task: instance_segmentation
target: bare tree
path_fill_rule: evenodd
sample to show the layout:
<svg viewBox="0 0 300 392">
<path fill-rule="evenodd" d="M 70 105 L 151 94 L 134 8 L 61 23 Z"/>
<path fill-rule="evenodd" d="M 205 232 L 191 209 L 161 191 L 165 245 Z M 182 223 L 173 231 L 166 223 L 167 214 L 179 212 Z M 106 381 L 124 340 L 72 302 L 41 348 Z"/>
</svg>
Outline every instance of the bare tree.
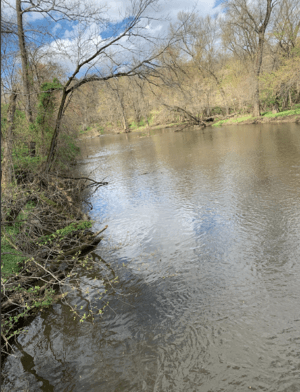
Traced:
<svg viewBox="0 0 300 392">
<path fill-rule="evenodd" d="M 47 172 L 54 161 L 59 133 L 63 114 L 73 92 L 81 86 L 89 82 L 104 81 L 125 76 L 130 77 L 135 76 L 145 79 L 159 77 L 158 70 L 160 66 L 157 60 L 161 54 L 174 42 L 174 37 L 169 38 L 163 45 L 163 38 L 151 35 L 148 31 L 148 27 L 149 20 L 153 19 L 150 14 L 148 16 L 146 11 L 156 4 L 157 0 L 138 0 L 132 2 L 132 7 L 129 13 L 124 18 L 127 22 L 124 28 L 118 35 L 114 35 L 107 39 L 99 41 L 98 37 L 95 31 L 90 31 L 89 26 L 81 26 L 76 42 L 76 53 L 74 48 L 72 55 L 76 54 L 76 68 L 62 88 L 62 95 L 54 131 L 47 159 L 46 170 Z M 84 71 L 84 76 L 76 80 L 78 74 Z M 68 48 L 64 48 L 64 54 L 72 58 L 67 52 Z M 160 42 L 160 49 L 157 48 Z"/>
<path fill-rule="evenodd" d="M 253 61 L 254 86 L 253 103 L 253 116 L 260 116 L 260 99 L 259 95 L 260 91 L 259 82 L 259 78 L 261 71 L 263 56 L 266 31 L 269 24 L 272 11 L 277 4 L 279 0 L 258 0 L 250 3 L 246 0 L 229 0 L 224 3 L 226 10 L 226 24 L 231 30 L 231 45 L 240 45 L 244 51 L 248 51 Z M 242 42 L 238 39 L 242 37 Z"/>
<path fill-rule="evenodd" d="M 25 37 L 23 23 L 23 15 L 26 10 L 22 10 L 21 4 L 21 0 L 16 0 L 16 8 L 17 20 L 18 34 L 19 46 L 22 64 L 22 72 L 23 86 L 26 104 L 25 109 L 26 116 L 29 123 L 33 122 L 32 108 L 31 103 L 30 83 L 29 70 L 29 65 L 27 52 L 25 42 Z"/>
<path fill-rule="evenodd" d="M 118 80 L 112 79 L 110 81 L 106 83 L 106 85 L 111 92 L 112 92 L 118 107 L 124 131 L 128 133 L 129 127 L 126 115 L 125 106 L 124 93 L 121 89 Z"/>
<path fill-rule="evenodd" d="M 219 44 L 220 38 L 220 29 L 218 24 L 218 20 L 208 16 L 204 18 L 194 13 L 180 13 L 178 17 L 184 27 L 181 30 L 182 45 L 181 48 L 188 57 L 192 59 L 193 64 L 203 77 L 210 77 L 215 84 L 223 100 L 223 103 L 226 109 L 226 113 L 228 116 L 229 110 L 225 91 L 222 85 L 222 79 L 219 71 L 221 67 L 222 55 Z M 209 96 L 207 93 L 207 102 L 209 102 Z M 209 107 L 206 108 L 209 112 Z"/>
<path fill-rule="evenodd" d="M 276 12 L 273 25 L 272 34 L 274 39 L 277 44 L 275 49 L 280 49 L 287 58 L 293 55 L 293 51 L 296 46 L 296 43 L 299 32 L 300 26 L 300 0 L 282 0 L 277 8 L 277 12 Z"/>
<path fill-rule="evenodd" d="M 1 17 L 1 29 L 4 34 L 13 34 L 18 36 L 18 44 L 22 66 L 22 71 L 23 91 L 25 98 L 25 111 L 28 122 L 32 124 L 34 120 L 33 113 L 32 96 L 33 92 L 31 88 L 32 82 L 32 75 L 31 64 L 29 60 L 28 49 L 28 42 L 33 39 L 33 36 L 41 36 L 39 37 L 51 36 L 51 32 L 43 26 L 39 28 L 29 26 L 25 26 L 24 19 L 24 14 L 35 13 L 39 13 L 45 18 L 45 22 L 50 20 L 56 22 L 63 20 L 71 21 L 75 21 L 83 23 L 92 23 L 95 21 L 106 23 L 102 13 L 107 9 L 106 5 L 98 5 L 94 2 L 87 0 L 80 1 L 76 0 L 71 2 L 67 0 L 39 0 L 35 1 L 29 0 L 16 0 L 15 7 L 7 0 L 3 0 L 3 4 L 15 13 L 16 21 L 5 12 Z"/>
</svg>

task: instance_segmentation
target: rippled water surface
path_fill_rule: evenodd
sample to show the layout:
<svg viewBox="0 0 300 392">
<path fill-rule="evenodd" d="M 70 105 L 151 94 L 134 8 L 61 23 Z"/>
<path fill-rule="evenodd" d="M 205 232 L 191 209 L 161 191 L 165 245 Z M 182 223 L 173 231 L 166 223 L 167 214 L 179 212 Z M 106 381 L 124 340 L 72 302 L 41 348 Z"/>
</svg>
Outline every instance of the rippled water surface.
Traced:
<svg viewBox="0 0 300 392">
<path fill-rule="evenodd" d="M 74 321 L 69 309 L 60 304 L 36 318 L 26 335 L 19 338 L 19 358 L 10 358 L 5 365 L 6 390 L 30 390 L 57 391 L 212 392 L 269 391 L 300 392 L 300 126 L 293 124 L 229 127 L 181 132 L 162 130 L 151 133 L 150 137 L 140 137 L 136 134 L 103 136 L 82 142 L 81 172 L 99 180 L 105 177 L 109 184 L 88 197 L 93 206 L 91 216 L 96 221 L 94 230 L 100 230 L 105 224 L 109 226 L 97 252 L 106 262 L 102 270 L 119 276 L 120 283 L 116 285 L 116 294 L 109 294 L 109 305 L 102 318 L 93 325 Z M 89 284 L 89 277 L 82 277 L 82 286 Z M 75 299 L 79 304 L 84 302 L 85 298 Z"/>
</svg>

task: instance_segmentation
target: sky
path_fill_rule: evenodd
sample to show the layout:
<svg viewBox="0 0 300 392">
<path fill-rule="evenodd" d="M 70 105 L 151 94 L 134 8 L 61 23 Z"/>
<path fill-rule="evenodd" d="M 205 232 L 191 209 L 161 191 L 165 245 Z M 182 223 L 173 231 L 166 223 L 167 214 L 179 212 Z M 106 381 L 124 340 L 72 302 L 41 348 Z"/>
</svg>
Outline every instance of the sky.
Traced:
<svg viewBox="0 0 300 392">
<path fill-rule="evenodd" d="M 108 26 L 104 27 L 93 23 L 83 29 L 79 24 L 62 21 L 56 23 L 45 19 L 41 13 L 30 12 L 25 14 L 25 19 L 32 26 L 47 30 L 51 32 L 51 36 L 43 37 L 44 41 L 44 52 L 51 51 L 51 59 L 58 62 L 72 71 L 78 59 L 83 59 L 87 57 L 108 39 L 119 34 L 126 21 L 130 15 L 131 0 L 109 0 L 107 4 L 106 16 L 111 22 Z M 170 24 L 176 22 L 178 13 L 184 11 L 186 12 L 194 10 L 201 16 L 212 15 L 220 12 L 220 4 L 222 0 L 160 0 L 153 8 L 152 6 L 147 9 L 145 15 L 149 16 L 149 19 L 145 19 L 143 23 L 144 30 L 150 40 L 155 37 L 160 39 L 167 34 Z M 133 40 L 123 39 L 117 47 L 111 50 L 116 59 L 125 63 L 131 61 L 132 56 L 146 56 L 151 45 L 145 40 L 136 38 Z M 13 8 L 15 5 L 15 0 L 6 0 L 2 2 L 2 11 L 14 14 L 13 9 L 4 4 L 9 2 Z M 98 0 L 89 0 L 98 6 L 106 3 Z M 29 5 L 23 2 L 23 8 Z M 66 0 L 73 4 L 73 0 Z"/>
</svg>

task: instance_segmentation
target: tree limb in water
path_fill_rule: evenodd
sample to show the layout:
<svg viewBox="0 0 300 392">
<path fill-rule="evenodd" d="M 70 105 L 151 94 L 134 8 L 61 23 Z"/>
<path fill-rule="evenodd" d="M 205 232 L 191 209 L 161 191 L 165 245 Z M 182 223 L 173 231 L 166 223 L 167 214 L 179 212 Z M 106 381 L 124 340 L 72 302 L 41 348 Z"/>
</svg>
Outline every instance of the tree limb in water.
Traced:
<svg viewBox="0 0 300 392">
<path fill-rule="evenodd" d="M 206 127 L 206 124 L 201 120 L 191 114 L 191 113 L 184 109 L 177 106 L 170 106 L 166 104 L 162 104 L 169 110 L 172 111 L 181 112 L 185 114 L 190 120 L 198 125 L 202 125 L 202 126 Z"/>
</svg>

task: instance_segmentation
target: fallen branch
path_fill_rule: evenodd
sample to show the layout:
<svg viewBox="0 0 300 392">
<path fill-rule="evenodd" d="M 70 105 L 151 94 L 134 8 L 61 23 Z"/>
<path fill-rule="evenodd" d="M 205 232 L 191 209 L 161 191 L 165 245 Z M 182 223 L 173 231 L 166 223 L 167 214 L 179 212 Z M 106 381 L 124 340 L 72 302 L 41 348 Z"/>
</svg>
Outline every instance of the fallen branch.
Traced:
<svg viewBox="0 0 300 392">
<path fill-rule="evenodd" d="M 206 126 L 205 122 L 204 122 L 198 118 L 192 115 L 191 113 L 184 109 L 180 107 L 176 106 L 170 106 L 166 104 L 163 104 L 168 110 L 177 112 L 181 112 L 187 117 L 194 123 L 198 125 L 202 125 L 203 127 L 207 127 Z"/>
</svg>

